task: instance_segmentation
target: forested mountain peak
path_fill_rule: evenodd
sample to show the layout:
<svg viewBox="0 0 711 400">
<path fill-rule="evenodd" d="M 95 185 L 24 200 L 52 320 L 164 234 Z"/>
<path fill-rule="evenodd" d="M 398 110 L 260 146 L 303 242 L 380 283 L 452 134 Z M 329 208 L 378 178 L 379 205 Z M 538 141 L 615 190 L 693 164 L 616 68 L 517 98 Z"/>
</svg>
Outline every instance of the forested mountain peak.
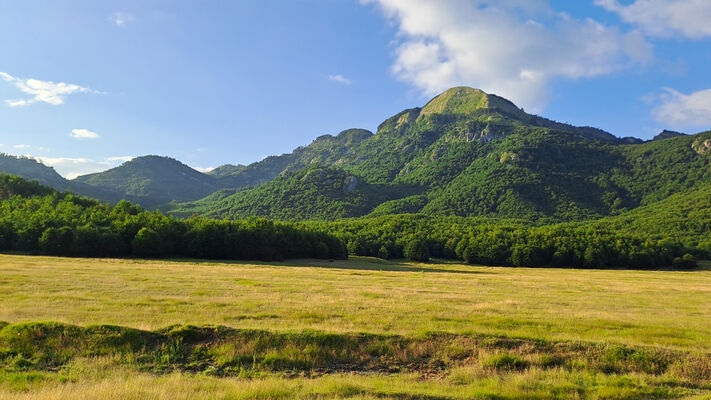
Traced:
<svg viewBox="0 0 711 400">
<path fill-rule="evenodd" d="M 188 201 L 204 197 L 219 189 L 214 177 L 199 172 L 172 158 L 153 155 L 147 155 L 130 160 L 117 167 L 101 172 L 77 177 L 75 181 L 98 187 L 112 190 L 122 193 L 128 197 L 136 198 L 142 205 L 149 207 L 172 201 Z"/>
<path fill-rule="evenodd" d="M 121 195 L 108 190 L 93 187 L 80 182 L 70 181 L 60 175 L 51 167 L 45 165 L 38 160 L 30 157 L 9 155 L 0 153 L 0 173 L 7 173 L 21 177 L 31 181 L 36 181 L 43 185 L 50 187 L 59 191 L 69 191 L 102 200 L 103 201 L 114 202 L 121 199 Z"/>
<path fill-rule="evenodd" d="M 164 178 L 170 175 L 174 175 L 181 176 L 188 180 L 192 180 L 196 182 L 204 182 L 211 179 L 204 174 L 186 165 L 175 159 L 168 157 L 153 155 L 146 155 L 129 160 L 117 167 L 102 172 L 84 175 L 75 178 L 76 181 L 88 183 L 98 186 L 106 186 L 109 182 L 132 177 L 141 177 L 145 178 L 156 177 L 160 177 Z"/>
<path fill-rule="evenodd" d="M 51 167 L 46 166 L 36 159 L 29 157 L 17 156 L 0 153 L 0 172 L 4 172 L 27 178 L 25 179 L 36 180 L 45 185 L 51 186 L 59 184 L 65 184 L 66 180 Z"/>
<path fill-rule="evenodd" d="M 619 144 L 638 142 L 629 138 L 621 139 L 601 129 L 587 126 L 580 127 L 554 121 L 540 116 L 529 114 L 505 98 L 468 87 L 453 87 L 436 96 L 423 107 L 405 110 L 389 118 L 378 127 L 378 135 L 401 135 L 413 132 L 430 140 L 436 140 L 442 133 L 457 132 L 467 141 L 476 140 L 486 141 L 507 136 L 521 127 L 538 127 L 558 131 L 571 133 L 589 140 L 596 140 Z"/>
<path fill-rule="evenodd" d="M 367 139 L 374 134 L 368 130 L 356 128 L 350 128 L 342 131 L 335 136 L 327 134 L 318 137 L 314 142 L 319 141 L 325 141 L 334 140 L 345 146 L 349 146 L 357 144 L 363 140 Z"/>
<path fill-rule="evenodd" d="M 682 136 L 686 136 L 686 134 L 674 131 L 666 130 L 664 130 L 661 132 L 652 139 L 652 141 L 655 141 L 667 139 Z"/>
<path fill-rule="evenodd" d="M 0 156 L 0 163 L 24 163 L 40 171 L 25 176 L 36 180 L 44 174 L 60 179 L 52 187 L 104 199 L 127 198 L 146 207 L 163 206 L 165 210 L 225 217 L 265 216 L 278 218 L 303 219 L 373 214 L 422 213 L 443 215 L 505 217 L 534 220 L 570 221 L 612 215 L 660 200 L 673 193 L 689 189 L 709 179 L 711 141 L 706 134 L 689 136 L 669 131 L 663 132 L 653 141 L 617 137 L 597 128 L 573 126 L 526 113 L 508 100 L 469 87 L 455 87 L 438 95 L 422 107 L 405 110 L 389 118 L 379 126 L 376 134 L 364 129 L 351 129 L 319 136 L 306 146 L 247 165 L 223 165 L 205 175 L 172 158 L 152 155 L 137 158 L 104 172 L 82 176 L 70 182 L 35 161 Z M 115 196 L 93 195 L 88 190 L 103 191 Z M 177 206 L 166 203 L 198 201 Z M 21 174 L 16 168 L 7 172 Z"/>
<path fill-rule="evenodd" d="M 708 135 L 678 136 L 665 142 L 622 139 L 596 128 L 572 126 L 525 113 L 506 100 L 472 88 L 453 88 L 432 100 L 425 107 L 406 110 L 393 116 L 380 125 L 376 135 L 354 129 L 335 136 L 325 135 L 291 153 L 267 158 L 238 172 L 234 177 L 244 182 L 248 177 L 255 187 L 234 186 L 243 189 L 177 207 L 175 211 L 182 215 L 201 214 L 216 217 L 240 218 L 250 216 L 296 219 L 408 213 L 515 218 L 532 221 L 574 221 L 613 215 L 660 200 L 673 193 L 688 190 L 710 179 L 709 160 L 711 145 Z M 340 176 L 358 180 L 358 191 L 342 191 L 342 179 L 330 176 L 338 169 Z M 329 171 L 327 180 L 311 179 L 327 173 L 313 166 L 325 166 Z M 359 141 L 339 140 L 354 135 Z M 302 174 L 310 179 L 296 179 Z"/>
<path fill-rule="evenodd" d="M 467 87 L 455 87 L 449 89 L 430 100 L 421 110 L 420 115 L 424 116 L 432 114 L 469 114 L 482 109 L 496 109 L 514 115 L 522 115 L 526 114 L 514 104 L 508 100 L 498 96 L 486 93 L 478 89 Z"/>
</svg>

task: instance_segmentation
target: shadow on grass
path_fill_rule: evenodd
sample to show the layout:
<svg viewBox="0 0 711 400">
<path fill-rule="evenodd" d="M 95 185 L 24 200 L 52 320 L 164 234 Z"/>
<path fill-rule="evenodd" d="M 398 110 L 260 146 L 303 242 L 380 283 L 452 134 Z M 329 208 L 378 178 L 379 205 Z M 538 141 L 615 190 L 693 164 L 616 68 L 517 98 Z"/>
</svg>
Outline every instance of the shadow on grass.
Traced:
<svg viewBox="0 0 711 400">
<path fill-rule="evenodd" d="M 450 262 L 437 260 L 436 264 L 415 264 L 402 260 L 389 260 L 367 257 L 352 257 L 348 260 L 296 259 L 292 260 L 273 262 L 261 261 L 253 260 L 249 261 L 239 260 L 217 260 L 195 259 L 179 258 L 163 259 L 162 261 L 177 263 L 185 263 L 203 265 L 259 265 L 298 268 L 304 267 L 323 268 L 329 269 L 371 271 L 398 272 L 442 273 L 465 274 L 477 274 L 481 272 L 472 270 L 437 268 L 435 265 L 461 265 Z"/>
</svg>

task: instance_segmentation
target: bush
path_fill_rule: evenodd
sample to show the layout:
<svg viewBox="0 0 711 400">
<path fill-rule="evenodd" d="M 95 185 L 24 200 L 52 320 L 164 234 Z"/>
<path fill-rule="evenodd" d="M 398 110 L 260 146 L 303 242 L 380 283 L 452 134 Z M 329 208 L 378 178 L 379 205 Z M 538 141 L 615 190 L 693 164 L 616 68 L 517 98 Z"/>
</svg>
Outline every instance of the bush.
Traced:
<svg viewBox="0 0 711 400">
<path fill-rule="evenodd" d="M 139 230 L 132 242 L 132 248 L 134 254 L 142 257 L 153 258 L 164 256 L 162 249 L 162 245 L 160 235 L 155 230 L 145 227 Z"/>
<path fill-rule="evenodd" d="M 517 356 L 506 353 L 502 353 L 493 356 L 484 361 L 482 365 L 487 368 L 510 371 L 526 369 L 529 365 L 529 363 L 521 358 Z"/>
<path fill-rule="evenodd" d="M 679 269 L 692 269 L 697 267 L 697 263 L 696 259 L 693 255 L 686 253 L 682 257 L 678 257 L 674 258 L 672 266 Z"/>
<path fill-rule="evenodd" d="M 550 354 L 545 354 L 540 357 L 539 362 L 540 366 L 544 368 L 552 368 L 561 366 L 565 363 L 564 359 L 558 356 L 548 355 Z"/>
</svg>

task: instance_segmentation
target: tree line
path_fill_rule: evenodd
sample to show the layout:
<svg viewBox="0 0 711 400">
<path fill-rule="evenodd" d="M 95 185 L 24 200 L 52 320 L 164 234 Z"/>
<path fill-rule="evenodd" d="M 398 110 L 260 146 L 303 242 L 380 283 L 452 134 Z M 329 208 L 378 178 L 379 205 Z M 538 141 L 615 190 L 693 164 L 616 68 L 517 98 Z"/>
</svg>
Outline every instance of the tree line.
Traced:
<svg viewBox="0 0 711 400">
<path fill-rule="evenodd" d="M 216 259 L 280 260 L 294 258 L 344 259 L 351 255 L 427 261 L 431 258 L 455 259 L 473 264 L 530 267 L 548 266 L 594 268 L 634 267 L 639 268 L 695 267 L 697 258 L 709 258 L 708 242 L 676 240 L 681 236 L 672 232 L 662 235 L 645 234 L 651 227 L 637 226 L 637 233 L 621 230 L 612 223 L 587 222 L 534 226 L 521 221 L 484 218 L 447 217 L 417 214 L 386 215 L 381 217 L 287 223 L 258 218 L 234 221 L 199 218 L 179 219 L 156 212 L 149 212 L 126 201 L 110 206 L 91 199 L 61 193 L 14 176 L 0 175 L 0 249 L 68 256 L 111 257 L 129 256 L 159 258 L 171 256 Z"/>
<path fill-rule="evenodd" d="M 51 255 L 99 257 L 130 256 L 160 258 L 172 256 L 216 259 L 277 260 L 296 258 L 347 259 L 347 251 L 343 242 L 333 235 L 301 226 L 255 218 L 241 221 L 223 221 L 195 218 L 180 220 L 154 212 L 149 212 L 126 201 L 110 206 L 91 199 L 60 193 L 14 176 L 0 175 L 0 229 L 0 250 L 40 253 Z"/>
<path fill-rule="evenodd" d="M 385 258 L 406 258 L 418 261 L 427 261 L 430 257 L 461 260 L 473 264 L 504 266 L 535 267 L 547 266 L 589 268 L 665 268 L 670 267 L 691 268 L 696 266 L 696 259 L 709 257 L 708 251 L 661 237 L 652 238 L 641 233 L 637 235 L 586 223 L 574 223 L 534 226 L 519 222 L 480 218 L 444 217 L 415 214 L 349 219 L 333 222 L 307 222 L 306 226 L 336 235 L 344 241 L 351 255 L 370 256 Z"/>
</svg>

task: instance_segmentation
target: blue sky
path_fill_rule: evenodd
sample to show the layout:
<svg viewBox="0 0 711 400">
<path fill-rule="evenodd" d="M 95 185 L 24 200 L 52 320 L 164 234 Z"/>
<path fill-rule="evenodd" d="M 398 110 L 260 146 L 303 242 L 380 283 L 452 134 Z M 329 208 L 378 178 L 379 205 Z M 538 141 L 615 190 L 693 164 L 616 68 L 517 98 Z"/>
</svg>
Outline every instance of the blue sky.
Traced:
<svg viewBox="0 0 711 400">
<path fill-rule="evenodd" d="M 420 106 L 447 86 L 468 85 L 507 97 L 529 111 L 560 121 L 603 128 L 616 135 L 650 138 L 664 128 L 693 133 L 711 128 L 711 2 L 707 0 L 497 0 L 400 0 L 108 1 L 26 1 L 5 3 L 0 18 L 0 152 L 35 156 L 67 177 L 107 169 L 133 157 L 148 154 L 168 155 L 202 170 L 227 163 L 248 163 L 310 143 L 317 136 L 353 127 L 375 130 L 380 122 L 405 108 Z"/>
</svg>

